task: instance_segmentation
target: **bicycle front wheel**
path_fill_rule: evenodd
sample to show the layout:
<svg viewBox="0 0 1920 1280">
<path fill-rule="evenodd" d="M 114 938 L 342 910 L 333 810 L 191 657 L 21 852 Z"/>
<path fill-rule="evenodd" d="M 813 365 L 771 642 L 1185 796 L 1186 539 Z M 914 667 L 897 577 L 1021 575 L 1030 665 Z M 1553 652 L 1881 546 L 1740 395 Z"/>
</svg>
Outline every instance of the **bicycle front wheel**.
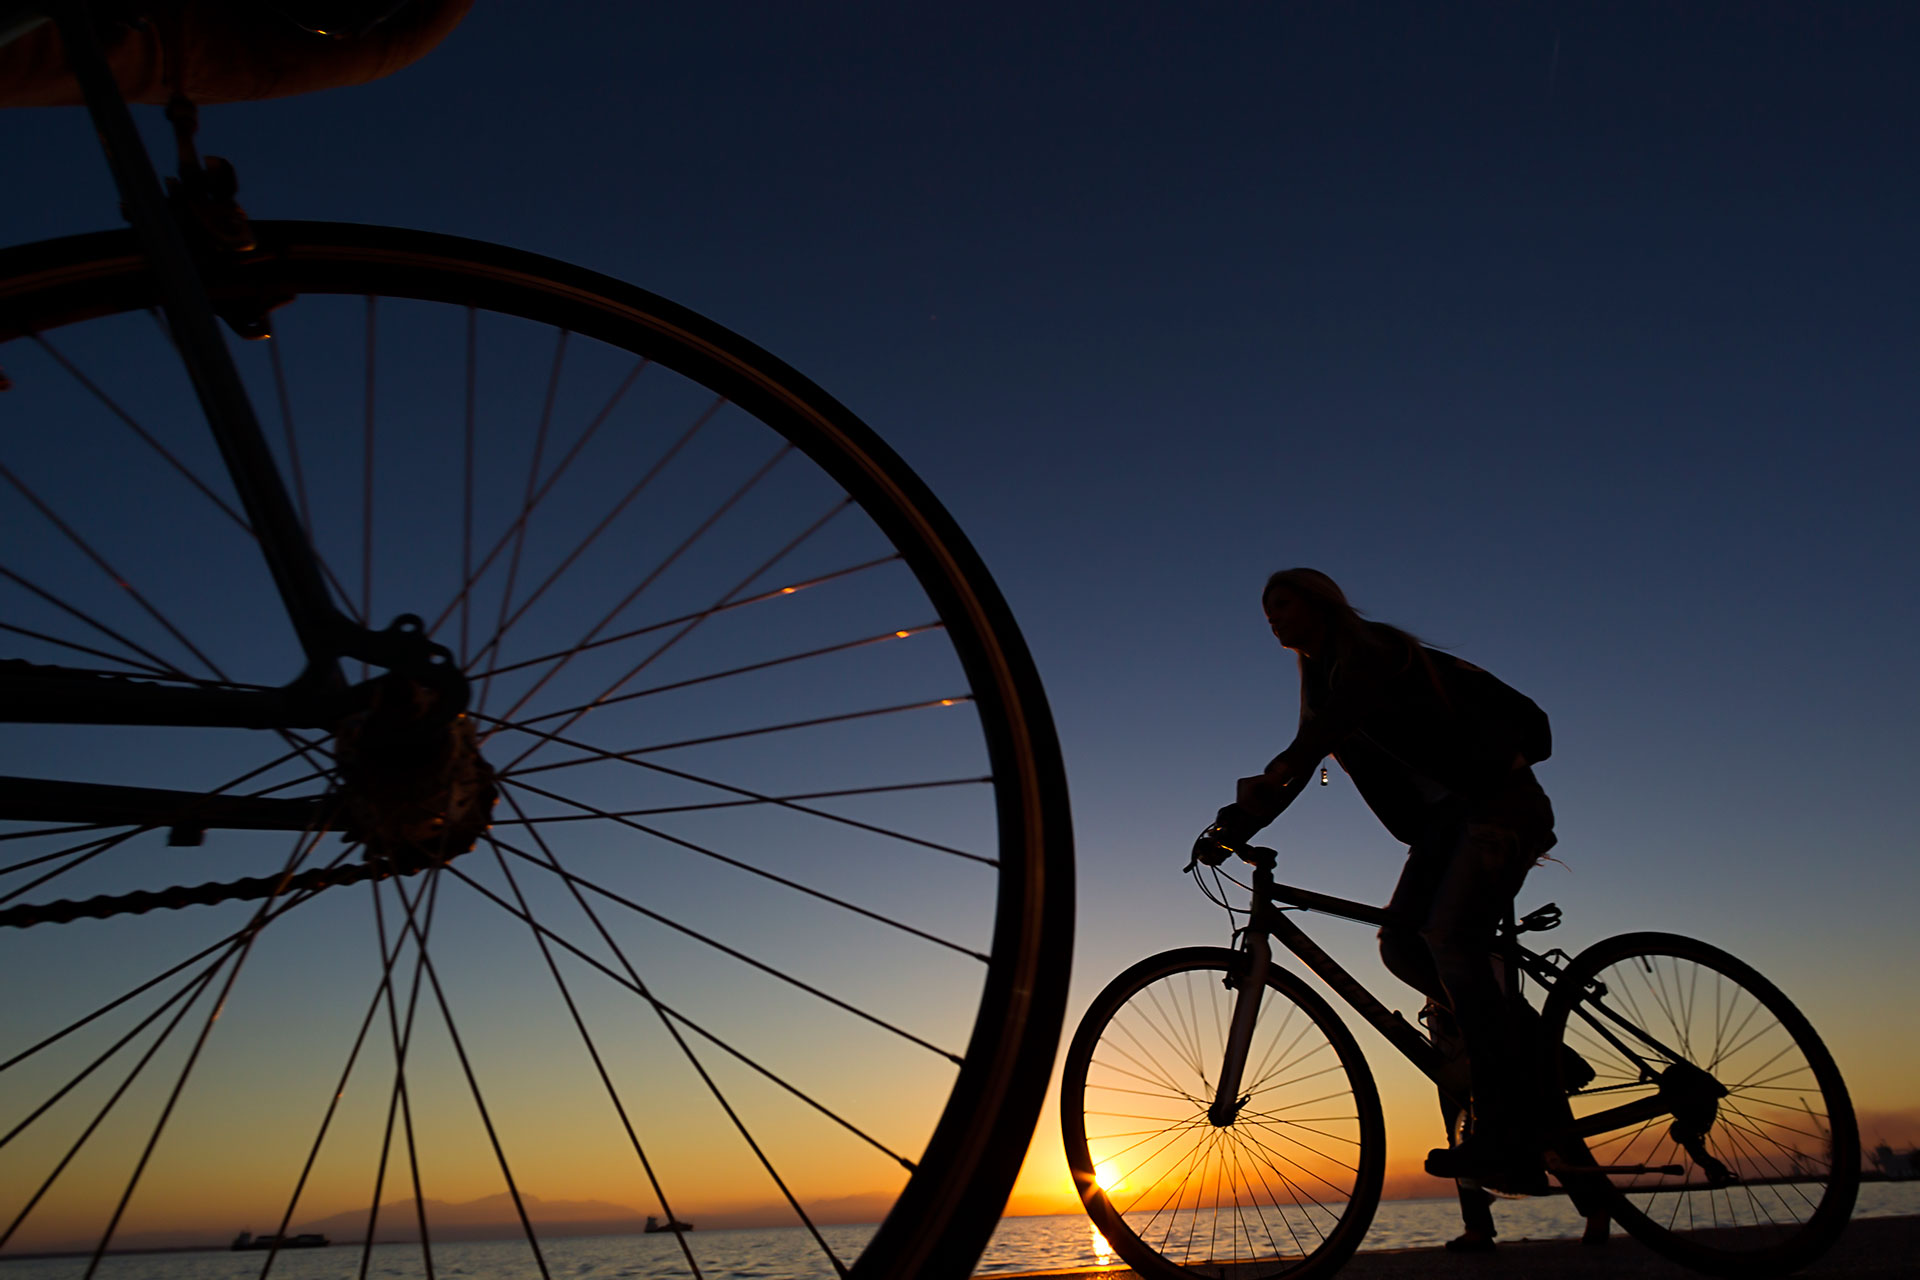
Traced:
<svg viewBox="0 0 1920 1280">
<path fill-rule="evenodd" d="M 1543 1013 L 1548 1041 L 1572 1050 L 1594 1070 L 1593 1080 L 1564 1092 L 1563 1124 L 1575 1133 L 1556 1144 L 1575 1193 L 1593 1198 L 1632 1235 L 1677 1262 L 1711 1274 L 1740 1277 L 1783 1274 L 1808 1264 L 1836 1240 L 1851 1214 L 1859 1181 L 1860 1149 L 1852 1107 L 1838 1068 L 1810 1024 L 1779 989 L 1732 955 L 1690 938 L 1651 932 L 1616 936 L 1582 951 L 1556 984 Z M 1563 1076 L 1576 1060 L 1563 1051 L 1558 1057 Z M 1578 1169 L 1612 1167 L 1611 1173 L 1580 1175 Z"/>
<path fill-rule="evenodd" d="M 987 1240 L 1024 1154 L 1056 1049 L 1071 948 L 1071 839 L 1062 768 L 1039 680 L 1004 602 L 950 516 L 868 427 L 789 367 L 702 317 L 600 275 L 497 246 L 388 228 L 259 222 L 259 250 L 208 269 L 215 306 L 241 333 L 273 335 L 234 351 L 339 612 L 377 631 L 409 613 L 459 662 L 473 693 L 468 722 L 499 799 L 471 851 L 389 875 L 340 816 L 347 725 L 245 729 L 39 723 L 10 735 L 0 773 L 0 967 L 17 978 L 0 1037 L 0 1248 L 104 1248 L 225 1239 L 238 1227 L 410 1243 L 430 1275 L 434 1245 L 504 1230 L 525 1240 L 522 1273 L 548 1272 L 553 1237 L 665 1218 L 708 1230 L 635 1236 L 629 1247 L 687 1274 L 726 1267 L 724 1226 L 793 1227 L 782 1265 L 796 1275 L 965 1276 Z M 136 681 L 194 697 L 284 686 L 305 661 L 154 306 L 154 288 L 130 233 L 111 231 L 0 254 L 0 361 L 7 368 L 5 681 L 18 692 Z"/>
<path fill-rule="evenodd" d="M 1311 1280 L 1332 1274 L 1359 1247 L 1378 1205 L 1384 1172 L 1385 1135 L 1377 1088 L 1356 1043 L 1333 1009 L 1295 975 L 1272 968 L 1241 1080 L 1245 1102 L 1230 1125 L 1214 1126 L 1208 1115 L 1246 955 L 1236 951 L 1198 946 L 1155 955 L 1126 970 L 1095 998 L 1070 1045 L 1063 1072 L 1061 1111 L 1067 1159 L 1088 1214 L 1116 1252 L 1143 1277 Z"/>
</svg>

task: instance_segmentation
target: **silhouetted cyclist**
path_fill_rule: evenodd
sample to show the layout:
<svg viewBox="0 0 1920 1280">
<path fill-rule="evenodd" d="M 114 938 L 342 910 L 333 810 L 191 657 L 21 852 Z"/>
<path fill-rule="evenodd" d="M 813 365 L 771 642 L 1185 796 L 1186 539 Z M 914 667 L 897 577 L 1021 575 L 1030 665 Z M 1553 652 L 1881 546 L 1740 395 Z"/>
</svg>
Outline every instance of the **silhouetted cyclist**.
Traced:
<svg viewBox="0 0 1920 1280">
<path fill-rule="evenodd" d="M 1290 804 L 1329 754 L 1347 771 L 1364 800 L 1394 836 L 1410 845 L 1407 863 L 1388 906 L 1398 921 L 1380 930 L 1381 955 L 1390 971 L 1453 1013 L 1470 1064 L 1474 1113 L 1470 1134 L 1459 1147 L 1430 1152 L 1427 1172 L 1512 1192 L 1545 1192 L 1538 1145 L 1529 1132 L 1529 1080 L 1519 1058 L 1508 1006 L 1491 961 L 1497 929 L 1528 871 L 1555 843 L 1552 808 L 1529 766 L 1547 757 L 1551 744 L 1547 718 L 1533 702 L 1476 666 L 1424 645 L 1403 630 L 1362 618 L 1327 574 L 1297 567 L 1272 575 L 1262 594 L 1263 607 L 1275 637 L 1297 655 L 1301 681 L 1301 722 L 1292 743 L 1255 776 L 1240 779 L 1235 798 L 1196 842 L 1195 855 L 1217 865 L 1222 844 L 1242 845 Z"/>
</svg>

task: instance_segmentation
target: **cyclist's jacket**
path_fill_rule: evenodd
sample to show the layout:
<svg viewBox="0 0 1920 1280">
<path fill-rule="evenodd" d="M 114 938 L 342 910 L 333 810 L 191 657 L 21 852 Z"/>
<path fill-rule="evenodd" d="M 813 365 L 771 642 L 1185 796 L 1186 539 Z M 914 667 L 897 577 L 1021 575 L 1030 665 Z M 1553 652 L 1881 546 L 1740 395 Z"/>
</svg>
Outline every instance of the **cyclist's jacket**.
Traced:
<svg viewBox="0 0 1920 1280">
<path fill-rule="evenodd" d="M 1331 755 L 1351 778 L 1364 800 L 1395 837 L 1410 844 L 1420 838 L 1436 805 L 1453 797 L 1471 802 L 1499 791 L 1514 770 L 1547 758 L 1552 747 L 1547 715 L 1532 701 L 1482 669 L 1451 654 L 1418 645 L 1392 629 L 1369 623 L 1378 646 L 1357 646 L 1337 659 L 1303 658 L 1301 716 L 1297 737 L 1268 769 L 1285 762 L 1293 784 L 1241 799 L 1240 805 L 1264 825 L 1286 807 L 1326 756 Z"/>
</svg>

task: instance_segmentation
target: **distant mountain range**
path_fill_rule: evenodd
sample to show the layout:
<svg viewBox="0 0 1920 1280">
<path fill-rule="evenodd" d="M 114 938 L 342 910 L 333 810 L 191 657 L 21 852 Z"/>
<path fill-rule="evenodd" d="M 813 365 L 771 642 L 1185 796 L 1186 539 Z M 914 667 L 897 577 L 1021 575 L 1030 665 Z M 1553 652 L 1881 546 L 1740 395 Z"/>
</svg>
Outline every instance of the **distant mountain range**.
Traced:
<svg viewBox="0 0 1920 1280">
<path fill-rule="evenodd" d="M 640 1231 L 645 1217 L 628 1206 L 597 1200 L 547 1200 L 523 1192 L 522 1201 L 538 1233 L 543 1236 L 606 1234 Z M 425 1201 L 428 1230 L 433 1239 L 480 1240 L 520 1236 L 523 1230 L 511 1197 L 504 1193 L 456 1204 L 431 1198 Z M 418 1215 L 413 1198 L 381 1204 L 374 1235 L 381 1242 L 418 1240 Z M 292 1231 L 322 1233 L 336 1241 L 364 1239 L 369 1215 L 363 1208 L 297 1224 Z"/>
<path fill-rule="evenodd" d="M 645 1216 L 627 1206 L 598 1200 L 574 1201 L 546 1200 L 522 1193 L 528 1215 L 541 1237 L 632 1233 L 642 1230 Z M 454 1204 L 429 1198 L 425 1202 L 429 1234 L 438 1241 L 512 1239 L 523 1231 L 510 1196 L 505 1193 Z M 706 1210 L 681 1208 L 680 1215 L 701 1230 L 798 1225 L 784 1202 Z M 821 1225 L 877 1222 L 892 1206 L 892 1196 L 878 1193 L 808 1202 L 809 1217 Z M 418 1237 L 415 1202 L 410 1198 L 381 1205 L 374 1238 L 381 1242 L 415 1241 Z M 337 1242 L 364 1239 L 367 1214 L 359 1209 L 297 1224 L 292 1231 L 322 1233 Z"/>
</svg>

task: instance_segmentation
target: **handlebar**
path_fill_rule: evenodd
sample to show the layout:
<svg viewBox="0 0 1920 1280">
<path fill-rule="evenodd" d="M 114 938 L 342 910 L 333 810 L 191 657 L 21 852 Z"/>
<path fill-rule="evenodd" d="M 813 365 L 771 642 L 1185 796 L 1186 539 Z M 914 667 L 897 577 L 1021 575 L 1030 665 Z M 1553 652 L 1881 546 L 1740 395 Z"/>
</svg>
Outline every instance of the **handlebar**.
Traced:
<svg viewBox="0 0 1920 1280">
<path fill-rule="evenodd" d="M 1183 873 L 1192 873 L 1197 865 L 1203 864 L 1209 867 L 1218 867 L 1230 857 L 1236 857 L 1255 868 L 1271 871 L 1276 867 L 1279 855 L 1276 850 L 1266 847 L 1246 845 L 1217 839 L 1209 840 L 1204 836 L 1194 846 L 1189 862 L 1183 869 Z"/>
</svg>

